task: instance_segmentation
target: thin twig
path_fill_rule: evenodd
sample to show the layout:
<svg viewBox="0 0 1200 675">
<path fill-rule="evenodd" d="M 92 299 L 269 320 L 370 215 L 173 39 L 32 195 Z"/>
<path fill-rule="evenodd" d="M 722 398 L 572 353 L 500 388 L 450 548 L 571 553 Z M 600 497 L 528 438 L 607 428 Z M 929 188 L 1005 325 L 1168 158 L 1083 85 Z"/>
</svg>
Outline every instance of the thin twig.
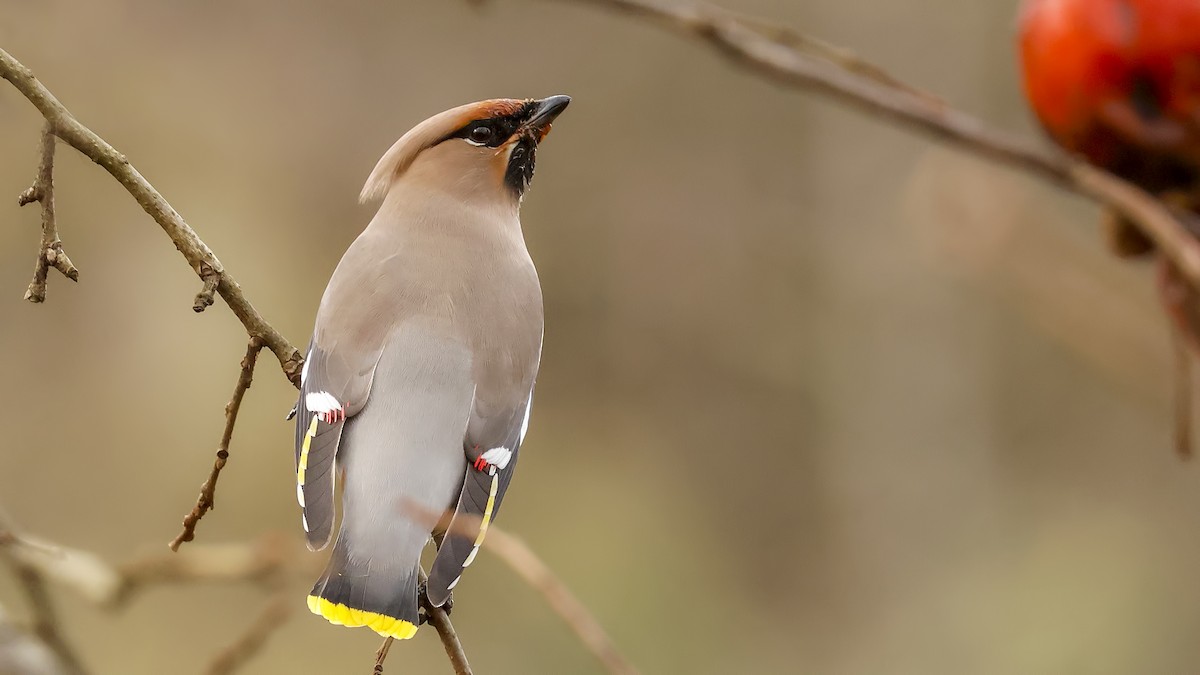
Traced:
<svg viewBox="0 0 1200 675">
<path fill-rule="evenodd" d="M 293 384 L 298 383 L 303 360 L 299 351 L 262 317 L 245 296 L 239 284 L 225 269 L 217 257 L 180 215 L 122 154 L 106 141 L 78 121 L 34 75 L 32 71 L 0 48 L 0 76 L 7 80 L 40 111 L 55 135 L 101 166 L 121 184 L 168 235 L 194 272 L 204 280 L 206 268 L 219 277 L 216 291 L 239 319 L 250 336 L 260 339 L 276 356 L 285 374 Z"/>
<path fill-rule="evenodd" d="M 445 608 L 433 605 L 429 600 L 426 593 L 421 593 L 420 602 L 427 615 L 427 621 L 437 632 L 456 675 L 472 675 L 472 670 L 460 640 Z M 424 570 L 419 570 L 419 578 L 423 588 L 428 580 Z"/>
<path fill-rule="evenodd" d="M 248 343 L 245 355 L 241 362 L 241 368 L 232 397 L 225 407 L 226 423 L 218 447 L 213 467 L 208 478 L 202 486 L 195 506 L 184 518 L 181 532 L 168 544 L 173 551 L 177 551 L 183 542 L 188 542 L 194 539 L 196 526 L 207 511 L 215 507 L 215 491 L 218 478 L 228 459 L 230 443 L 244 395 L 251 385 L 258 354 L 264 345 L 261 339 L 252 336 Z"/>
<path fill-rule="evenodd" d="M 1133 185 L 1103 171 L 1055 151 L 1047 150 L 1013 134 L 993 129 L 975 117 L 946 105 L 937 97 L 900 82 L 883 69 L 856 58 L 848 62 L 850 52 L 823 44 L 823 49 L 841 55 L 836 58 L 806 46 L 820 42 L 805 37 L 805 50 L 794 44 L 802 35 L 785 29 L 766 30 L 769 21 L 752 20 L 703 4 L 687 0 L 668 3 L 657 0 L 572 0 L 610 8 L 648 19 L 667 29 L 703 41 L 735 63 L 776 82 L 830 97 L 868 114 L 900 123 L 957 145 L 970 152 L 1032 174 L 1114 208 L 1143 231 L 1178 269 L 1190 285 L 1200 290 L 1200 245 L 1162 202 Z"/>
<path fill-rule="evenodd" d="M 261 651 L 272 634 L 279 630 L 291 615 L 291 606 L 288 595 L 277 594 L 266 606 L 258 617 L 236 641 L 223 650 L 214 658 L 207 671 L 208 675 L 229 675 L 249 661 Z"/>
<path fill-rule="evenodd" d="M 253 582 L 268 588 L 278 587 L 290 575 L 310 575 L 318 570 L 320 561 L 301 554 L 303 547 L 273 532 L 248 543 L 195 545 L 182 552 L 138 557 L 117 566 L 90 552 L 41 541 L 29 535 L 11 535 L 0 541 L 0 553 L 15 564 L 34 570 L 45 580 L 71 590 L 96 606 L 111 610 L 123 609 L 140 592 L 152 587 L 170 584 L 223 583 Z"/>
<path fill-rule="evenodd" d="M 863 59 L 850 50 L 834 45 L 816 37 L 804 34 L 794 29 L 753 16 L 714 6 L 707 6 L 708 11 L 721 14 L 757 31 L 766 38 L 782 45 L 808 52 L 817 57 L 836 64 L 844 69 L 877 81 L 881 84 L 923 97 L 939 105 L 945 105 L 944 101 L 931 93 L 927 92 L 901 81 L 878 66 Z"/>
<path fill-rule="evenodd" d="M 192 304 L 197 313 L 214 303 L 214 294 L 219 294 L 242 323 L 253 343 L 270 348 L 279 361 L 285 375 L 297 387 L 304 359 L 299 352 L 254 309 L 233 277 L 227 273 L 213 252 L 165 199 L 133 166 L 124 155 L 77 120 L 33 74 L 31 70 L 0 48 L 0 76 L 7 80 L 41 112 L 46 121 L 43 137 L 42 161 L 37 181 L 20 199 L 21 204 L 36 200 L 43 204 L 43 240 L 34 278 L 25 297 L 36 302 L 44 300 L 46 265 L 53 265 L 75 280 L 79 275 L 63 251 L 55 228 L 53 205 L 53 159 L 56 136 L 103 167 L 121 184 L 168 235 L 204 284 Z M 231 417 L 228 405 L 226 433 L 214 467 L 203 487 L 197 505 L 185 518 L 182 532 L 170 544 L 173 550 L 194 538 L 195 525 L 212 506 L 216 481 L 225 462 L 236 406 Z"/>
<path fill-rule="evenodd" d="M 509 535 L 491 522 L 482 545 L 496 555 L 528 585 L 542 595 L 552 609 L 610 673 L 621 675 L 635 675 L 639 672 L 618 650 L 603 628 L 586 607 L 533 551 L 517 537 Z M 425 519 L 439 519 L 450 523 L 448 530 L 473 540 L 477 535 L 482 521 L 477 517 L 467 513 L 443 514 L 429 511 L 407 501 L 400 510 Z"/>
<path fill-rule="evenodd" d="M 384 663 L 387 657 L 391 647 L 395 639 L 389 636 L 385 638 L 382 644 L 376 653 L 376 659 L 373 671 L 373 675 L 383 675 L 384 671 Z"/>
<path fill-rule="evenodd" d="M 472 675 L 472 670 L 460 640 L 445 608 L 433 605 L 429 601 L 426 593 L 422 592 L 419 599 L 420 606 L 425 612 L 426 620 L 437 632 L 456 675 Z M 384 671 L 384 663 L 394 640 L 388 636 L 377 651 L 373 675 L 381 675 Z M 419 569 L 419 587 L 424 590 L 428 580 L 424 569 Z"/>
<path fill-rule="evenodd" d="M 57 229 L 54 194 L 54 160 L 56 141 L 52 124 L 47 120 L 41 136 L 41 150 L 38 172 L 33 184 L 18 197 L 18 203 L 21 207 L 34 202 L 40 203 L 42 232 L 33 278 L 28 287 L 24 299 L 36 303 L 45 302 L 48 270 L 52 266 L 72 281 L 78 281 L 79 272 L 65 252 Z"/>
</svg>

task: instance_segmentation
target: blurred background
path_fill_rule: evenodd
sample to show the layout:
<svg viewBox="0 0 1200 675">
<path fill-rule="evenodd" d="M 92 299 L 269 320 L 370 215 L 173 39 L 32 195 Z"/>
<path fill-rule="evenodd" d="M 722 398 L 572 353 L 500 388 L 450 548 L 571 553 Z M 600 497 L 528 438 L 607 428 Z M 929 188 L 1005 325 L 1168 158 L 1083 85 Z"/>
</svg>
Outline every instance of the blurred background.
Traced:
<svg viewBox="0 0 1200 675">
<path fill-rule="evenodd" d="M 464 2 L 164 2 L 160 0 L 0 0 L 0 45 L 30 67 L 80 119 L 125 153 L 214 249 L 261 312 L 298 346 L 306 342 L 318 299 L 340 255 L 373 214 L 355 198 L 379 155 L 410 126 L 439 110 L 481 98 L 569 93 L 575 100 L 544 147 L 522 217 L 547 298 L 545 347 L 530 435 L 500 524 L 529 543 L 593 611 L 628 657 L 649 673 L 831 673 L 836 674 L 1179 673 L 1200 671 L 1194 636 L 1200 628 L 1200 475 L 1171 452 L 1170 347 L 1147 267 L 1115 262 L 1103 249 L 1093 205 L 812 96 L 785 90 L 735 69 L 704 47 L 583 3 L 498 0 L 474 10 Z M 165 550 L 209 469 L 244 346 L 243 329 L 221 303 L 199 316 L 190 307 L 200 284 L 160 230 L 109 176 L 63 145 L 57 175 L 60 232 L 83 277 L 75 286 L 53 272 L 45 306 L 23 302 L 38 240 L 38 211 L 13 203 L 35 174 L 40 117 L 6 84 L 0 88 L 0 347 L 3 369 L 0 504 L 25 530 L 120 561 Z M 774 19 L 844 46 L 1002 127 L 1036 133 L 1018 91 L 1013 39 L 1016 2 L 722 0 L 725 7 Z M 252 622 L 268 595 L 251 584 L 153 589 L 115 616 L 60 590 L 66 630 L 97 673 L 193 673 Z M 239 422 L 215 509 L 199 526 L 197 543 L 244 541 L 275 530 L 299 541 L 288 411 L 296 395 L 266 352 Z M 544 604 L 492 555 L 483 555 L 459 587 L 453 618 L 478 673 L 599 673 L 599 668 Z M 380 640 L 370 631 L 335 629 L 303 610 L 307 580 L 294 588 L 296 615 L 242 673 L 367 673 Z M 428 630 L 391 650 L 388 673 L 449 672 L 436 636 Z M 8 575 L 0 575 L 0 604 L 19 615 L 24 599 Z"/>
</svg>

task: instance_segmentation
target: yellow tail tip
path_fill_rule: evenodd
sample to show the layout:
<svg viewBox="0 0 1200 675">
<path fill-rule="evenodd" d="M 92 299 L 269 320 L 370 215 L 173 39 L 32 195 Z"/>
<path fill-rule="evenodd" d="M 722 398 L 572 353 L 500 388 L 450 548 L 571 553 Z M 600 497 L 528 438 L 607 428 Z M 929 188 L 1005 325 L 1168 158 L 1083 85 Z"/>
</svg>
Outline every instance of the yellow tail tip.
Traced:
<svg viewBox="0 0 1200 675">
<path fill-rule="evenodd" d="M 380 635 L 402 640 L 411 638 L 416 634 L 417 626 L 410 622 L 381 614 L 357 609 L 316 596 L 311 595 L 307 597 L 308 607 L 312 613 L 321 616 L 333 624 L 348 627 L 369 627 Z"/>
</svg>

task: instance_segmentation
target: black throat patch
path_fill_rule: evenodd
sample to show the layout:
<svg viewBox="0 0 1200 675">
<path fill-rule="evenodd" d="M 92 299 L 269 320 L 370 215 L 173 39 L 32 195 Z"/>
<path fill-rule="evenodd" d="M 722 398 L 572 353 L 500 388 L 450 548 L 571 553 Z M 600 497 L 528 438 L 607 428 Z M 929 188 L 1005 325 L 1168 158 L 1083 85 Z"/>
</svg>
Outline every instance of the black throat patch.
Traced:
<svg viewBox="0 0 1200 675">
<path fill-rule="evenodd" d="M 524 134 L 515 141 L 513 149 L 510 155 L 504 178 L 505 184 L 520 198 L 528 188 L 534 174 L 537 143 L 532 135 Z"/>
</svg>

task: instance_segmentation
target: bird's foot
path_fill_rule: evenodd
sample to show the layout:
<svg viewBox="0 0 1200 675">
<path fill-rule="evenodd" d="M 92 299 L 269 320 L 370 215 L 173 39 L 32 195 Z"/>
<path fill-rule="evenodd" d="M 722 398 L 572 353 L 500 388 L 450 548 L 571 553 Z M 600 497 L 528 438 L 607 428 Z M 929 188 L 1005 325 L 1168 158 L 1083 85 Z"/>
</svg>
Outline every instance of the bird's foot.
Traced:
<svg viewBox="0 0 1200 675">
<path fill-rule="evenodd" d="M 428 622 L 431 609 L 435 607 L 428 598 L 427 589 L 427 582 L 421 581 L 418 586 L 418 604 L 419 608 L 417 626 L 421 626 Z M 440 608 L 449 616 L 452 611 L 454 602 L 452 591 L 446 600 Z"/>
</svg>

